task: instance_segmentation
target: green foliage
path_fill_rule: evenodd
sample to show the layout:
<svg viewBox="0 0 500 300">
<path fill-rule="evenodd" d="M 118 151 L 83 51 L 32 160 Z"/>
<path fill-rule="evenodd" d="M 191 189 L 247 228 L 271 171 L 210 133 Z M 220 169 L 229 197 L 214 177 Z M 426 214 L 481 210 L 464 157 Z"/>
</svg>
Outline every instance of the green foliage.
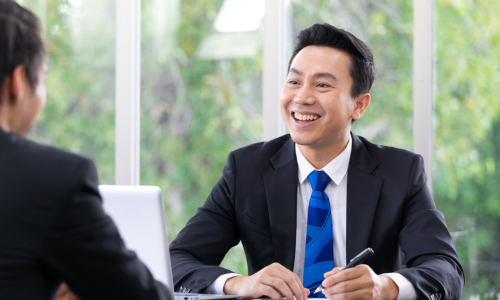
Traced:
<svg viewBox="0 0 500 300">
<path fill-rule="evenodd" d="M 142 52 L 149 55 L 142 55 L 141 168 L 141 183 L 161 186 L 164 193 L 169 230 L 169 238 L 173 239 L 190 217 L 194 215 L 197 207 L 201 206 L 212 188 L 216 183 L 221 175 L 228 153 L 234 149 L 260 140 L 262 129 L 261 112 L 262 53 L 255 58 L 224 60 L 201 60 L 196 52 L 203 39 L 214 31 L 212 25 L 223 1 L 182 1 L 179 8 L 181 17 L 177 24 L 165 24 L 167 35 L 155 36 L 155 24 L 149 21 L 161 13 L 154 1 L 143 1 L 142 16 Z M 242 247 L 239 245 L 225 257 L 223 266 L 243 274 L 247 273 Z"/>
<path fill-rule="evenodd" d="M 115 32 L 114 27 L 114 1 L 110 0 L 90 1 L 78 9 L 74 7 L 66 1 L 56 0 L 46 0 L 44 32 L 47 55 L 46 62 L 49 68 L 49 75 L 47 79 L 47 105 L 30 136 L 33 140 L 58 146 L 84 155 L 93 159 L 97 166 L 101 183 L 110 184 L 114 182 L 114 67 Z M 40 10 L 41 1 L 31 0 L 24 0 L 22 4 L 36 13 Z"/>
<path fill-rule="evenodd" d="M 500 292 L 500 237 L 498 233 L 500 226 L 500 174 L 498 167 L 500 160 L 500 110 L 495 86 L 500 82 L 500 22 L 496 16 L 496 12 L 500 7 L 500 3 L 488 1 L 450 1 L 442 0 L 435 3 L 436 40 L 435 105 L 435 133 L 434 180 L 436 205 L 445 214 L 450 231 L 463 232 L 455 241 L 466 270 L 466 295 L 494 293 Z"/>
</svg>

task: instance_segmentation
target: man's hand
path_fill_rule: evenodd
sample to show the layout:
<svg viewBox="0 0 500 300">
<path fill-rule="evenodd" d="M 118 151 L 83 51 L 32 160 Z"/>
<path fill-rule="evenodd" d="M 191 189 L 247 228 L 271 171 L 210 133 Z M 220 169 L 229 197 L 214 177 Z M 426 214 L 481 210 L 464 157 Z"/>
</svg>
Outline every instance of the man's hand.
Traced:
<svg viewBox="0 0 500 300">
<path fill-rule="evenodd" d="M 70 289 L 65 283 L 62 283 L 59 288 L 56 295 L 56 299 L 54 300 L 79 300 L 79 299 Z"/>
<path fill-rule="evenodd" d="M 375 274 L 369 266 L 365 265 L 359 265 L 355 267 L 339 273 L 343 268 L 338 267 L 329 272 L 325 273 L 325 279 L 322 284 L 326 288 L 322 291 L 328 299 L 366 299 L 368 300 L 397 299 L 399 293 L 399 289 L 389 276 Z"/>
<path fill-rule="evenodd" d="M 293 300 L 294 296 L 298 300 L 306 300 L 309 294 L 309 290 L 303 287 L 301 281 L 298 276 L 278 263 L 273 264 L 268 266 L 251 276 L 239 276 L 233 277 L 227 280 L 224 286 L 224 293 L 228 295 L 239 295 L 246 299 L 258 298 L 264 296 L 272 298 L 274 300 L 281 300 L 283 295 L 289 300 Z"/>
</svg>

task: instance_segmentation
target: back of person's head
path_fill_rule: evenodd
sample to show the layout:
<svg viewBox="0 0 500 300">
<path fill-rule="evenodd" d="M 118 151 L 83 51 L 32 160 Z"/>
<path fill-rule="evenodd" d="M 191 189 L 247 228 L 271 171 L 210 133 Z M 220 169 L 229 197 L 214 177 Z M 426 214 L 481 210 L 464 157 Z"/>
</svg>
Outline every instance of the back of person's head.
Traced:
<svg viewBox="0 0 500 300">
<path fill-rule="evenodd" d="M 351 92 L 351 96 L 355 98 L 360 95 L 369 92 L 374 81 L 375 77 L 375 73 L 373 55 L 368 46 L 362 41 L 350 33 L 342 29 L 337 28 L 329 24 L 325 23 L 323 24 L 315 24 L 300 31 L 297 37 L 297 42 L 290 60 L 288 69 L 290 69 L 293 60 L 298 53 L 304 48 L 308 46 L 324 46 L 343 51 L 349 54 L 351 58 L 350 74 L 353 80 Z"/>
<path fill-rule="evenodd" d="M 38 82 L 38 72 L 43 63 L 45 52 L 42 40 L 40 34 L 41 25 L 39 20 L 35 15 L 12 0 L 0 0 L 0 90 L 4 85 L 5 81 L 12 73 L 17 66 L 22 65 L 25 69 L 26 76 L 32 88 L 36 86 Z"/>
</svg>

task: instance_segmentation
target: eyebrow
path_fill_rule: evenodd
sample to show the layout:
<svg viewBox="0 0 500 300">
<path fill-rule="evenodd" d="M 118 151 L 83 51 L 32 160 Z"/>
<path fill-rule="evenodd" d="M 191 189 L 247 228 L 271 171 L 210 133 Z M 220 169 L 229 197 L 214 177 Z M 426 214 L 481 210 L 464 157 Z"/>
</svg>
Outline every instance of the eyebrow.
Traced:
<svg viewBox="0 0 500 300">
<path fill-rule="evenodd" d="M 323 72 L 321 73 L 315 73 L 313 76 L 313 78 L 317 78 L 326 77 L 330 78 L 336 81 L 337 83 L 338 81 L 338 79 L 332 74 L 328 72 Z"/>
<path fill-rule="evenodd" d="M 303 72 L 299 70 L 294 68 L 290 68 L 289 73 L 294 73 L 300 76 L 303 75 Z"/>
<path fill-rule="evenodd" d="M 336 81 L 337 82 L 339 81 L 334 75 L 328 72 L 320 72 L 322 73 L 317 73 L 313 74 L 313 78 L 317 78 L 326 77 L 330 78 Z M 304 75 L 303 74 L 303 72 L 297 69 L 293 68 L 292 67 L 289 71 L 289 73 L 294 73 L 300 76 Z"/>
</svg>

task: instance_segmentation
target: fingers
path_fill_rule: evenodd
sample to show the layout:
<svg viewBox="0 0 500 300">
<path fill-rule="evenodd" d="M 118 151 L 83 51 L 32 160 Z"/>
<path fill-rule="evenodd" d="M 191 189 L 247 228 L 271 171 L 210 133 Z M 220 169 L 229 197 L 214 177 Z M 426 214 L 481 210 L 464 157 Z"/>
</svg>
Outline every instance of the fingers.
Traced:
<svg viewBox="0 0 500 300">
<path fill-rule="evenodd" d="M 280 293 L 272 287 L 270 286 L 265 285 L 261 285 L 258 294 L 262 294 L 262 296 L 266 296 L 273 299 L 274 300 L 281 300 L 282 298 L 282 294 Z"/>
<path fill-rule="evenodd" d="M 243 299 L 252 298 L 254 299 L 263 296 L 269 297 L 275 300 L 281 300 L 282 296 L 284 296 L 289 300 L 297 299 L 295 300 L 306 300 L 310 292 L 308 289 L 304 288 L 301 281 L 298 276 L 278 263 L 275 263 L 250 276 L 239 276 L 228 279 L 224 285 L 224 291 L 226 294 L 241 295 Z"/>
<path fill-rule="evenodd" d="M 289 300 L 293 300 L 293 296 L 294 294 L 290 288 L 284 280 L 278 277 L 275 277 L 269 276 L 265 278 L 264 277 L 262 283 L 266 285 L 271 287 L 276 290 L 281 294 L 279 295 L 283 295 Z M 301 295 L 300 292 L 299 295 Z"/>
<path fill-rule="evenodd" d="M 262 297 L 262 296 L 271 298 L 275 300 L 281 300 L 282 294 L 272 287 L 264 283 L 270 281 L 268 274 L 262 270 L 257 273 L 250 276 L 239 276 L 233 277 L 227 280 L 224 286 L 224 293 L 232 295 L 240 295 L 242 299 L 256 299 Z"/>
<path fill-rule="evenodd" d="M 322 284 L 324 288 L 328 288 L 333 286 L 341 282 L 345 281 L 352 280 L 361 276 L 362 276 L 363 273 L 359 268 L 361 265 L 354 268 L 344 270 L 344 271 L 340 272 L 341 270 L 336 271 L 337 268 L 327 273 L 333 273 L 327 277 L 322 283 Z"/>
<path fill-rule="evenodd" d="M 350 292 L 355 291 L 360 289 L 359 283 L 354 280 L 348 280 L 350 281 L 346 281 L 340 282 L 331 287 L 324 289 L 323 292 L 325 295 L 328 294 L 334 295 L 337 294 L 341 294 Z"/>
<path fill-rule="evenodd" d="M 304 289 L 301 281 L 299 277 L 294 273 L 278 263 L 271 265 L 273 267 L 270 271 L 270 275 L 279 278 L 284 281 L 288 288 L 291 292 L 291 298 L 286 294 L 284 294 L 288 299 L 293 299 L 293 295 L 298 300 L 304 297 Z"/>
<path fill-rule="evenodd" d="M 284 279 L 286 283 L 290 288 L 293 294 L 297 300 L 299 300 L 303 298 L 307 297 L 307 295 L 304 297 L 305 291 L 303 290 L 308 290 L 304 288 L 300 279 L 296 274 L 288 270 L 287 269 L 288 273 L 284 275 Z"/>
<path fill-rule="evenodd" d="M 326 278 L 323 283 L 324 288 L 323 292 L 328 299 L 357 299 L 358 295 L 363 295 L 363 298 L 370 299 L 375 287 L 375 282 L 373 278 L 372 273 L 374 274 L 368 266 L 364 265 L 359 265 L 357 267 L 333 274 Z"/>
<path fill-rule="evenodd" d="M 335 274 L 344 269 L 343 267 L 337 267 L 335 268 L 331 271 L 325 273 L 324 276 L 326 278 L 331 276 Z"/>
<path fill-rule="evenodd" d="M 262 283 L 271 287 L 286 297 L 287 299 L 292 300 L 294 299 L 294 297 L 298 300 L 303 300 L 308 295 L 308 290 L 303 287 L 301 281 L 298 276 L 286 268 L 279 264 L 275 263 L 263 269 L 263 273 L 261 277 Z"/>
</svg>

